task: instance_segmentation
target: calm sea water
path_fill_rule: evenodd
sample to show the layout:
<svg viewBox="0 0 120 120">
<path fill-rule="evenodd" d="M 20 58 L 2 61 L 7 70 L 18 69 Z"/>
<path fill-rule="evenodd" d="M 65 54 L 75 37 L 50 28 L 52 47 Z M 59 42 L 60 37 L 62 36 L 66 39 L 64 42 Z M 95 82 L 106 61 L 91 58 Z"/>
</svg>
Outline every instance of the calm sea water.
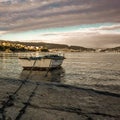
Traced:
<svg viewBox="0 0 120 120">
<path fill-rule="evenodd" d="M 45 81 L 55 82 L 59 82 L 76 86 L 83 85 L 120 85 L 120 53 L 77 53 L 73 52 L 75 53 L 65 53 L 65 56 L 66 58 L 63 63 L 62 68 L 58 70 L 54 70 L 48 73 L 47 77 L 44 75 L 46 75 L 46 71 L 33 71 L 29 77 L 29 80 L 38 81 L 42 81 L 47 82 Z M 26 70 L 23 70 L 19 62 L 18 57 L 24 54 L 25 56 L 25 54 L 29 55 L 29 53 L 16 53 L 14 54 L 0 53 L 0 76 L 1 80 L 3 78 L 22 79 L 26 79 L 26 78 L 29 74 L 30 71 Z"/>
</svg>

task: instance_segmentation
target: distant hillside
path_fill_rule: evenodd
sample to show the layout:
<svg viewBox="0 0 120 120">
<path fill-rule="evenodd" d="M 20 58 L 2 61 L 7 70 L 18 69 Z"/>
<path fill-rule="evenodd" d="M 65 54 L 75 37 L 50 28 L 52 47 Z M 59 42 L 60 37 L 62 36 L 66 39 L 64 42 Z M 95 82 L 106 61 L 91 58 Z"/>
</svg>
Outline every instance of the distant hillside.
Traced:
<svg viewBox="0 0 120 120">
<path fill-rule="evenodd" d="M 120 46 L 113 48 L 109 48 L 101 50 L 101 52 L 120 52 Z"/>
<path fill-rule="evenodd" d="M 87 48 L 79 46 L 69 46 L 68 48 L 70 49 L 82 51 L 95 51 L 95 49 L 91 48 Z"/>
<path fill-rule="evenodd" d="M 32 46 L 39 46 L 37 47 L 42 46 L 47 47 L 49 49 L 66 49 L 64 48 L 69 49 L 77 50 L 84 51 L 95 51 L 95 49 L 82 47 L 80 46 L 69 46 L 65 44 L 55 44 L 51 43 L 37 42 L 33 43 L 35 42 L 18 42 L 21 44 Z"/>
<path fill-rule="evenodd" d="M 2 45 L 1 43 L 5 43 L 4 42 L 11 44 L 14 44 L 15 46 L 19 44 L 19 45 L 28 46 L 40 47 L 44 47 L 50 49 L 67 49 L 73 51 L 81 51 L 79 52 L 86 51 L 95 51 L 95 49 L 82 47 L 80 46 L 70 46 L 63 44 L 55 44 L 51 43 L 37 42 L 25 42 L 11 41 L 6 41 L 0 40 L 0 43 Z"/>
<path fill-rule="evenodd" d="M 38 42 L 13 42 L 15 43 L 22 44 L 28 46 L 37 46 L 38 47 L 43 46 L 48 48 L 49 49 L 62 48 L 67 48 L 68 46 L 64 44 L 54 44 L 50 43 Z"/>
</svg>

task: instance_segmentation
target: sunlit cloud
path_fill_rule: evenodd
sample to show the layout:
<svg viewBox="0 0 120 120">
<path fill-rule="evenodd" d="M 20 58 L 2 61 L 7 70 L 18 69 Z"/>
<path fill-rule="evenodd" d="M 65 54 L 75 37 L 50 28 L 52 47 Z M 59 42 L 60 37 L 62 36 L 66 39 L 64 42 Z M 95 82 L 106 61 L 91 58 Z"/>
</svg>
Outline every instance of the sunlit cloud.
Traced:
<svg viewBox="0 0 120 120">
<path fill-rule="evenodd" d="M 0 35 L 2 35 L 8 32 L 6 31 L 0 31 Z"/>
<path fill-rule="evenodd" d="M 11 40 L 18 40 L 29 41 L 33 41 L 33 40 L 38 42 L 38 41 L 42 42 L 57 43 L 72 45 L 80 45 L 86 47 L 102 48 L 106 47 L 110 47 L 119 46 L 120 44 L 120 24 L 110 23 L 102 24 L 102 23 L 100 24 L 85 24 L 83 25 L 60 28 L 42 29 L 34 31 L 20 32 L 13 34 L 15 33 L 8 33 L 2 38 L 6 39 L 11 38 Z"/>
</svg>

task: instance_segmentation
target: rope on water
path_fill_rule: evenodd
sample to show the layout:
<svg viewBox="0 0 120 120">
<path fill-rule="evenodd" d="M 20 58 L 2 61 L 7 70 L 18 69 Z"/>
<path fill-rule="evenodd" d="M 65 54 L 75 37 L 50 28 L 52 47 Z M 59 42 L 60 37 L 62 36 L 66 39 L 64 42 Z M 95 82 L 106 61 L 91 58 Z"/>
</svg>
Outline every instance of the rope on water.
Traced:
<svg viewBox="0 0 120 120">
<path fill-rule="evenodd" d="M 46 73 L 44 77 L 47 77 L 48 73 L 49 73 L 52 62 L 52 60 L 51 58 L 49 66 Z"/>
<path fill-rule="evenodd" d="M 29 78 L 32 72 L 33 68 L 35 65 L 37 60 L 36 59 L 27 77 L 26 76 L 26 80 L 25 78 L 20 85 L 15 91 L 13 94 L 9 95 L 7 101 L 4 101 L 2 105 L 3 105 L 0 109 L 0 120 L 6 120 L 5 110 L 8 106 L 12 106 L 14 103 L 15 98 L 17 94 L 21 89 L 22 87 L 26 82 Z"/>
<path fill-rule="evenodd" d="M 27 108 L 30 104 L 30 100 L 31 101 L 33 96 L 34 96 L 39 84 L 37 84 L 37 82 L 35 87 L 31 93 L 26 103 L 25 102 L 23 107 L 19 112 L 19 113 L 15 119 L 16 120 L 20 120 L 22 116 L 26 111 Z"/>
</svg>

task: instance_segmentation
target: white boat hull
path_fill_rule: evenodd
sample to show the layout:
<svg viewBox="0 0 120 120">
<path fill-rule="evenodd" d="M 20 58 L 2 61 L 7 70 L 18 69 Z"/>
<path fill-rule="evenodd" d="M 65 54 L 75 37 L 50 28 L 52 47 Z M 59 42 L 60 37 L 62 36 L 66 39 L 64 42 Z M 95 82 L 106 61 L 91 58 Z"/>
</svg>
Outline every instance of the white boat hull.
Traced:
<svg viewBox="0 0 120 120">
<path fill-rule="evenodd" d="M 47 69 L 58 68 L 62 65 L 63 59 L 56 59 L 58 60 L 52 59 L 42 59 L 32 60 L 20 58 L 21 59 L 19 59 L 21 64 L 24 69 L 38 69 L 36 70 L 41 69 Z"/>
</svg>

